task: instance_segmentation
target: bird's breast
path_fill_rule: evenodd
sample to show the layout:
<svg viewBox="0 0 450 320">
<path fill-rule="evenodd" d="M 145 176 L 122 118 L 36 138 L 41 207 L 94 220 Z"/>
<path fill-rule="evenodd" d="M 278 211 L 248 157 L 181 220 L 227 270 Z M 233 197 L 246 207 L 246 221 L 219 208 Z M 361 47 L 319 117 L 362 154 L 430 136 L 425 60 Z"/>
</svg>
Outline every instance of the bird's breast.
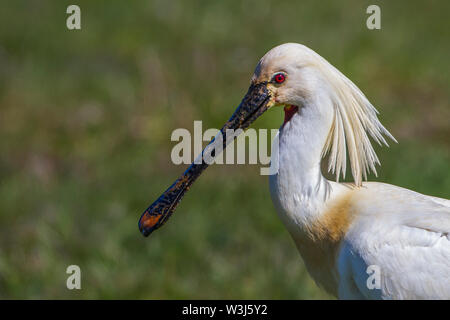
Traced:
<svg viewBox="0 0 450 320">
<path fill-rule="evenodd" d="M 343 240 L 353 222 L 354 216 L 352 205 L 352 193 L 350 189 L 337 195 L 333 194 L 325 202 L 311 195 L 308 197 L 297 193 L 280 180 L 283 176 L 275 175 L 270 178 L 270 186 L 272 198 L 280 218 L 292 237 L 308 271 L 316 282 L 330 293 L 336 295 L 339 281 L 337 269 L 337 260 Z"/>
</svg>

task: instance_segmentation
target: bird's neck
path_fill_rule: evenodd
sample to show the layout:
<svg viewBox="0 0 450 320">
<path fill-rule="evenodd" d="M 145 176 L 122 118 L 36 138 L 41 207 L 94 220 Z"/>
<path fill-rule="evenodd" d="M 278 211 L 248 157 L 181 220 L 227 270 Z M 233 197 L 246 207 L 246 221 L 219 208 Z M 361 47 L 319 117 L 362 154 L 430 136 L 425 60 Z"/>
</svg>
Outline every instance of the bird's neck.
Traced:
<svg viewBox="0 0 450 320">
<path fill-rule="evenodd" d="M 326 108 L 323 108 L 323 104 L 330 103 L 327 98 L 318 96 L 317 98 L 300 107 L 297 113 L 280 129 L 279 140 L 278 165 L 278 174 L 272 178 L 271 185 L 275 182 L 277 197 L 284 210 L 292 212 L 297 211 L 297 215 L 305 219 L 310 218 L 318 212 L 320 207 L 326 199 L 330 190 L 329 182 L 322 176 L 321 167 L 322 151 L 330 130 L 332 118 L 325 113 Z M 297 208 L 303 208 L 300 215 Z M 320 110 L 324 110 L 322 114 Z"/>
<path fill-rule="evenodd" d="M 280 130 L 278 148 L 278 173 L 270 177 L 271 196 L 280 217 L 292 236 L 310 274 L 330 292 L 336 295 L 337 291 L 337 282 L 334 269 L 336 252 L 342 235 L 341 231 L 346 225 L 347 219 L 336 219 L 334 214 L 328 215 L 327 205 L 334 200 L 335 190 L 330 190 L 338 185 L 326 180 L 321 171 L 322 152 L 324 147 L 333 121 L 332 116 L 325 112 L 333 110 L 331 103 L 326 97 L 320 98 L 303 105 L 299 110 Z"/>
<path fill-rule="evenodd" d="M 311 195 L 311 190 L 320 191 L 316 190 L 325 179 L 322 174 L 321 169 L 322 152 L 330 130 L 332 118 L 320 113 L 319 103 L 330 103 L 325 99 L 320 100 L 318 96 L 316 100 L 310 101 L 308 105 L 302 106 L 289 122 L 285 123 L 280 131 L 279 144 L 280 169 L 281 173 L 293 177 L 298 182 L 298 186 L 302 193 Z M 318 192 L 312 192 L 313 194 Z"/>
</svg>

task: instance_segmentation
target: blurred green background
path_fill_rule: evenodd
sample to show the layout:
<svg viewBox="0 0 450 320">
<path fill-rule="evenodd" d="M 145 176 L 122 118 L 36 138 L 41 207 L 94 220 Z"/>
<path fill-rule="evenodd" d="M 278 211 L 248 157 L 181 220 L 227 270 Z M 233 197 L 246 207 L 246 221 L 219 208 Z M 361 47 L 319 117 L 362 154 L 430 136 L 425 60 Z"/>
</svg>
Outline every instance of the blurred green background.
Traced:
<svg viewBox="0 0 450 320">
<path fill-rule="evenodd" d="M 193 120 L 203 120 L 203 129 L 220 127 L 232 113 L 247 89 L 251 75 L 258 60 L 269 49 L 284 42 L 300 42 L 314 49 L 355 82 L 379 110 L 381 120 L 400 142 L 388 148 L 377 148 L 382 164 L 378 178 L 371 176 L 371 180 L 384 181 L 431 195 L 450 198 L 450 89 L 450 36 L 450 1 L 271 1 L 263 0 L 241 1 L 2 1 L 0 12 L 0 298 L 102 298 L 158 298 L 314 299 L 331 297 L 317 287 L 308 275 L 289 235 L 278 218 L 271 202 L 266 177 L 259 175 L 259 165 L 216 165 L 208 169 L 189 192 L 168 224 L 148 238 L 141 237 L 136 224 L 141 213 L 187 166 L 174 166 L 170 160 L 172 130 L 179 128 L 193 129 Z M 82 30 L 70 32 L 66 27 L 66 8 L 70 3 L 81 6 Z M 366 28 L 366 7 L 371 4 L 381 5 L 382 30 L 370 31 Z M 82 290 L 69 291 L 66 287 L 66 266 L 78 264 L 82 271 Z M 282 109 L 268 112 L 254 124 L 254 128 L 278 128 L 283 118 Z"/>
</svg>

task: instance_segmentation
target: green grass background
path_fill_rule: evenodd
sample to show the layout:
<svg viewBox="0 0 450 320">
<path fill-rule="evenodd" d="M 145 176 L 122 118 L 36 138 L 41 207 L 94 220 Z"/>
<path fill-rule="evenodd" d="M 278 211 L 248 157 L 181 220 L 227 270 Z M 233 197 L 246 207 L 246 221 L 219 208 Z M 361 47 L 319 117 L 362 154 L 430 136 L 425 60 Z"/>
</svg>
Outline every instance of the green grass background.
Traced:
<svg viewBox="0 0 450 320">
<path fill-rule="evenodd" d="M 182 298 L 310 299 L 331 298 L 315 285 L 307 273 L 290 237 L 277 217 L 269 196 L 267 177 L 260 176 L 258 165 L 214 165 L 198 180 L 167 224 L 148 238 L 142 238 L 136 226 L 141 213 L 186 168 L 171 164 L 170 152 L 175 143 L 170 141 L 171 132 L 177 128 L 193 129 L 193 120 L 203 120 L 204 128 L 219 128 L 232 113 L 247 89 L 250 77 L 259 58 L 269 49 L 284 42 L 300 42 L 317 51 L 356 83 L 379 110 L 381 120 L 400 142 L 388 148 L 377 148 L 382 164 L 378 178 L 371 176 L 371 180 L 384 181 L 431 195 L 450 198 L 450 109 L 449 105 L 450 1 L 272 1 L 262 0 L 240 1 L 56 1 L 4 1 L 0 6 L 0 298 L 66 299 L 99 298 L 177 299 Z M 66 27 L 66 6 L 75 3 L 81 7 L 82 31 L 69 31 Z M 382 30 L 370 31 L 366 28 L 366 7 L 371 4 L 381 5 Z M 78 264 L 82 271 L 82 290 L 66 290 L 66 266 Z M 269 111 L 255 123 L 254 128 L 278 128 L 283 118 L 281 109 Z"/>
</svg>

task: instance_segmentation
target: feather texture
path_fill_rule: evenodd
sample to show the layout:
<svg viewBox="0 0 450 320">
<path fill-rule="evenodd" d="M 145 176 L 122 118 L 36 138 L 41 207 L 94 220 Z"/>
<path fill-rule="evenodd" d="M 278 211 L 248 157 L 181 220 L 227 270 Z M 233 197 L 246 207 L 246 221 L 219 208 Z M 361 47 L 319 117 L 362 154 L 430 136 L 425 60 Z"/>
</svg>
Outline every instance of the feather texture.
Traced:
<svg viewBox="0 0 450 320">
<path fill-rule="evenodd" d="M 377 116 L 378 112 L 356 85 L 338 70 L 320 56 L 313 52 L 314 59 L 313 63 L 327 80 L 333 90 L 331 95 L 335 111 L 332 125 L 322 153 L 322 157 L 326 156 L 331 149 L 328 168 L 331 173 L 336 174 L 336 180 L 338 181 L 341 174 L 345 179 L 346 167 L 346 148 L 348 152 L 351 168 L 352 175 L 355 183 L 359 187 L 362 183 L 362 179 L 367 180 L 367 176 L 370 171 L 377 175 L 375 164 L 381 164 L 376 154 L 370 141 L 369 136 L 373 138 L 379 145 L 389 145 L 383 136 L 384 135 L 397 142 L 390 132 L 382 125 Z"/>
</svg>

